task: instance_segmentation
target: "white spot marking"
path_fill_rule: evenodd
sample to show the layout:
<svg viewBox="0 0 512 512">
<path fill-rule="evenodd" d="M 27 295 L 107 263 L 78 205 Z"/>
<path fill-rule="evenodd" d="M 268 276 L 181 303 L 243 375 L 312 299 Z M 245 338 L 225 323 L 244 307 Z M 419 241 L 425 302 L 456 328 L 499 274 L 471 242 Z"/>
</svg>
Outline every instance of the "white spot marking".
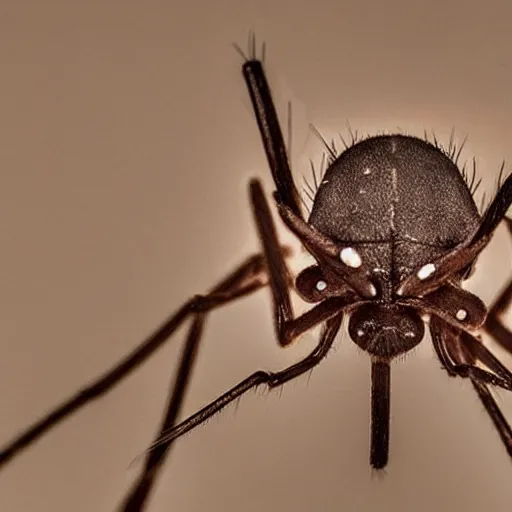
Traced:
<svg viewBox="0 0 512 512">
<path fill-rule="evenodd" d="M 364 335 L 364 331 L 360 329 L 358 330 L 357 331 L 357 335 L 360 337 Z"/>
<path fill-rule="evenodd" d="M 366 190 L 364 189 L 360 189 L 359 192 L 359 194 L 365 194 L 366 192 Z"/>
<path fill-rule="evenodd" d="M 341 250 L 340 254 L 340 258 L 343 263 L 348 266 L 354 268 L 359 268 L 362 264 L 362 260 L 360 256 L 356 250 L 350 247 L 348 247 Z"/>
<path fill-rule="evenodd" d="M 370 284 L 370 288 L 369 289 L 371 296 L 375 296 L 377 295 L 377 291 L 374 285 L 372 284 Z"/>
<path fill-rule="evenodd" d="M 406 332 L 405 335 L 407 337 L 413 337 L 415 336 L 414 332 Z"/>
<path fill-rule="evenodd" d="M 435 265 L 431 263 L 429 263 L 420 268 L 421 269 L 417 272 L 417 276 L 420 280 L 424 280 L 426 279 L 434 273 L 436 269 Z"/>
<path fill-rule="evenodd" d="M 467 316 L 467 311 L 464 309 L 459 309 L 456 314 L 456 318 L 461 321 L 465 320 Z"/>
<path fill-rule="evenodd" d="M 316 283 L 316 289 L 319 291 L 324 291 L 327 287 L 326 281 L 320 280 Z"/>
<path fill-rule="evenodd" d="M 322 185 L 329 183 L 329 181 L 327 180 L 323 180 L 321 184 Z"/>
<path fill-rule="evenodd" d="M 371 174 L 371 169 L 367 167 L 364 171 L 363 173 L 364 175 L 368 175 Z"/>
</svg>

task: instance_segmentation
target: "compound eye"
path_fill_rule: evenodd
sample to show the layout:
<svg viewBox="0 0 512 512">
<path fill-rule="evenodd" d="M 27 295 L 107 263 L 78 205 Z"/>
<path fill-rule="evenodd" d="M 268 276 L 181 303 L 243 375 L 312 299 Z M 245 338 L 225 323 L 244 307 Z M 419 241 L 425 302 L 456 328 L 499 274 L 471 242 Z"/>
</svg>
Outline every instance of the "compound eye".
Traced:
<svg viewBox="0 0 512 512">
<path fill-rule="evenodd" d="M 307 302 L 314 303 L 322 301 L 326 297 L 329 292 L 329 285 L 323 274 L 318 266 L 311 266 L 302 271 L 296 278 L 295 287 L 302 298 Z"/>
</svg>

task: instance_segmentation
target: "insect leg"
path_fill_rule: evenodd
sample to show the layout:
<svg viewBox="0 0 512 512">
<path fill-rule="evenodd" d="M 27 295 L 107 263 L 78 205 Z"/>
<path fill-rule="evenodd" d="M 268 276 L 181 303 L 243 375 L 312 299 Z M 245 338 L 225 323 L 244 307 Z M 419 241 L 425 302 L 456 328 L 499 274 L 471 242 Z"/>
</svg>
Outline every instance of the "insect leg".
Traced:
<svg viewBox="0 0 512 512">
<path fill-rule="evenodd" d="M 512 174 L 507 177 L 502 186 L 501 186 L 493 200 L 486 209 L 484 213 L 478 229 L 472 240 L 472 244 L 477 243 L 480 239 L 491 236 L 498 225 L 503 220 L 508 220 L 505 216 L 512 203 Z"/>
<path fill-rule="evenodd" d="M 430 331 L 435 350 L 443 365 L 450 375 L 466 378 L 472 378 L 507 390 L 512 391 L 512 374 L 478 339 L 466 332 L 458 329 L 445 322 L 438 317 L 432 316 L 430 323 Z M 484 364 L 491 372 L 483 369 L 476 365 L 477 360 Z"/>
<path fill-rule="evenodd" d="M 473 365 L 479 360 L 503 380 L 502 385 L 512 380 L 512 375 L 479 341 L 468 334 L 457 330 L 434 317 L 431 320 L 431 334 L 434 347 L 441 362 L 450 376 L 456 376 L 469 377 L 476 392 L 493 423 L 508 453 L 512 456 L 512 428 L 503 415 L 489 389 L 488 384 L 501 385 L 492 380 L 494 375 Z M 460 334 L 466 339 L 461 340 Z"/>
<path fill-rule="evenodd" d="M 512 458 L 512 428 L 504 416 L 489 389 L 488 385 L 472 378 L 471 381 L 480 399 L 491 419 L 508 453 Z"/>
<path fill-rule="evenodd" d="M 0 468 L 56 425 L 89 402 L 100 397 L 108 392 L 119 382 L 139 366 L 159 348 L 189 316 L 195 313 L 207 311 L 248 294 L 266 285 L 268 281 L 265 266 L 265 261 L 262 255 L 256 255 L 248 259 L 207 295 L 194 297 L 188 301 L 176 312 L 167 319 L 162 326 L 151 335 L 129 355 L 123 360 L 95 381 L 52 410 L 51 412 L 31 426 L 20 435 L 1 449 L 0 454 Z M 283 248 L 283 254 L 290 255 L 289 248 Z"/>
<path fill-rule="evenodd" d="M 432 315 L 430 321 L 430 331 L 433 345 L 436 353 L 443 367 L 452 378 L 460 375 L 457 368 L 464 364 L 465 365 L 474 364 L 475 360 L 462 344 L 455 328 L 448 324 L 438 317 Z M 451 339 L 448 344 L 447 338 Z"/>
<path fill-rule="evenodd" d="M 269 389 L 281 386 L 287 382 L 307 372 L 319 363 L 328 352 L 341 325 L 342 315 L 339 311 L 335 316 L 326 321 L 319 343 L 316 347 L 307 357 L 295 364 L 278 372 L 257 371 L 191 416 L 167 432 L 150 447 L 149 452 L 164 443 L 169 443 L 198 426 L 248 391 L 264 383 Z"/>
<path fill-rule="evenodd" d="M 253 107 L 269 165 L 277 190 L 280 200 L 286 205 L 297 215 L 302 217 L 300 206 L 299 195 L 291 174 L 287 152 L 275 107 L 273 102 L 270 88 L 261 61 L 251 57 L 244 64 L 242 69 Z"/>
<path fill-rule="evenodd" d="M 176 377 L 173 381 L 163 422 L 159 430 L 160 434 L 173 426 L 181 409 L 183 401 L 191 376 L 204 326 L 206 313 L 199 313 L 194 316 L 187 338 Z M 150 453 L 145 459 L 143 471 L 132 487 L 124 501 L 119 507 L 118 511 L 130 512 L 143 511 L 152 488 L 169 452 L 170 445 L 161 446 Z"/>
<path fill-rule="evenodd" d="M 492 420 L 498 433 L 510 456 L 512 456 L 512 427 L 507 421 L 491 393 L 487 384 L 472 376 L 471 381 L 481 401 Z M 480 341 L 464 332 L 463 339 L 472 357 L 476 360 L 481 362 L 494 373 L 502 378 L 512 382 L 512 373 L 483 345 Z"/>
<path fill-rule="evenodd" d="M 163 434 L 174 426 L 181 409 L 186 392 L 190 381 L 206 318 L 206 312 L 195 313 L 192 324 L 189 329 L 187 338 L 177 373 L 171 385 L 168 402 L 163 420 L 155 439 L 159 439 Z M 118 510 L 126 512 L 143 510 L 148 498 L 171 447 L 171 443 L 162 445 L 146 455 L 142 472 L 132 487 Z M 263 272 L 265 265 L 263 256 L 258 255 L 254 259 L 254 268 L 248 272 L 242 267 L 233 273 L 220 283 L 211 291 L 212 295 L 226 294 L 235 295 L 239 293 L 244 293 L 254 286 L 256 290 L 268 282 L 267 273 Z M 279 249 L 286 255 L 291 251 L 280 247 Z"/>
<path fill-rule="evenodd" d="M 196 313 L 188 334 L 185 346 L 176 377 L 171 386 L 170 393 L 165 415 L 158 433 L 155 439 L 158 440 L 163 434 L 174 426 L 182 406 L 186 391 L 192 375 L 192 371 L 206 319 L 206 313 Z M 124 512 L 137 511 L 143 510 L 147 500 L 171 447 L 172 442 L 159 446 L 147 454 L 142 473 L 132 487 L 119 510 Z M 214 293 L 226 293 L 235 292 L 241 283 L 232 276 L 214 289 Z"/>
<path fill-rule="evenodd" d="M 461 342 L 474 360 L 480 362 L 491 371 L 505 381 L 507 381 L 512 384 L 512 374 L 485 346 L 479 339 L 469 333 L 465 332 L 461 334 Z"/>
</svg>

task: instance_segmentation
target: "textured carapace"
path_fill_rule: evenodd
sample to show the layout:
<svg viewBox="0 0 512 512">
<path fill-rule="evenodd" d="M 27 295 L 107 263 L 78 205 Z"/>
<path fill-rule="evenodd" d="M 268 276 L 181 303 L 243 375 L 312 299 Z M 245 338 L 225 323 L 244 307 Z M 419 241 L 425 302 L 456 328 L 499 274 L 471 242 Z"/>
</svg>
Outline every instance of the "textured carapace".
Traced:
<svg viewBox="0 0 512 512">
<path fill-rule="evenodd" d="M 392 356 L 411 348 L 421 341 L 423 329 L 413 328 L 410 335 L 400 325 L 400 314 L 405 316 L 404 320 L 416 327 L 418 315 L 412 310 L 401 309 L 399 315 L 395 305 L 399 284 L 416 269 L 422 269 L 417 273 L 418 279 L 427 279 L 435 270 L 434 261 L 469 238 L 479 224 L 480 216 L 468 186 L 454 161 L 440 149 L 427 141 L 407 135 L 382 135 L 365 139 L 348 148 L 329 165 L 316 193 L 308 223 L 340 247 L 340 259 L 346 266 L 364 270 L 379 291 L 372 309 L 374 341 L 369 340 L 363 312 L 352 315 L 350 335 L 358 345 L 372 353 Z M 377 340 L 387 340 L 387 346 L 377 350 Z M 356 333 L 365 331 L 365 340 Z"/>
</svg>

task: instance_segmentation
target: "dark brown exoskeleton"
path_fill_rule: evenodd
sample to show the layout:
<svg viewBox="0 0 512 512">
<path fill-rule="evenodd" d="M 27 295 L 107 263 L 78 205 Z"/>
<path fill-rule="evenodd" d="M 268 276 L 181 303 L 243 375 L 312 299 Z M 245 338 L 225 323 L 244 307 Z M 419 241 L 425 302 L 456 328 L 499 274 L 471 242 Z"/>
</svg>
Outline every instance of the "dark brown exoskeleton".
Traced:
<svg viewBox="0 0 512 512">
<path fill-rule="evenodd" d="M 172 442 L 206 420 L 252 388 L 262 384 L 274 389 L 312 369 L 327 354 L 340 328 L 343 315 L 349 315 L 349 335 L 356 344 L 370 355 L 372 364 L 370 464 L 380 470 L 388 463 L 390 395 L 390 361 L 420 344 L 425 334 L 424 316 L 428 316 L 433 347 L 449 375 L 469 378 L 512 456 L 512 431 L 488 389 L 490 385 L 512 390 L 512 374 L 483 346 L 477 333 L 484 328 L 512 353 L 512 335 L 500 322 L 497 317 L 512 300 L 512 283 L 488 313 L 481 299 L 460 287 L 472 270 L 479 253 L 485 248 L 512 201 L 512 175 L 507 178 L 484 213 L 480 215 L 467 185 L 453 158 L 437 146 L 419 138 L 397 134 L 371 137 L 351 145 L 339 156 L 333 155 L 314 197 L 310 217 L 304 217 L 291 173 L 283 137 L 261 61 L 255 57 L 254 45 L 249 59 L 244 56 L 243 70 L 276 189 L 274 199 L 281 219 L 317 262 L 304 270 L 292 281 L 286 262 L 291 250 L 279 243 L 268 203 L 259 180 L 250 181 L 250 199 L 263 252 L 250 257 L 206 295 L 191 298 L 158 330 L 120 364 L 37 423 L 0 451 L 0 466 L 6 463 L 77 408 L 107 392 L 155 351 L 188 317 L 193 320 L 161 430 L 146 456 L 143 472 L 120 510 L 141 511 Z M 267 286 L 271 289 L 277 340 L 284 347 L 308 330 L 322 323 L 323 329 L 317 346 L 307 358 L 279 372 L 258 371 L 181 423 L 176 423 L 208 311 Z M 294 316 L 289 293 L 293 285 L 304 300 L 315 305 L 298 317 Z"/>
</svg>

